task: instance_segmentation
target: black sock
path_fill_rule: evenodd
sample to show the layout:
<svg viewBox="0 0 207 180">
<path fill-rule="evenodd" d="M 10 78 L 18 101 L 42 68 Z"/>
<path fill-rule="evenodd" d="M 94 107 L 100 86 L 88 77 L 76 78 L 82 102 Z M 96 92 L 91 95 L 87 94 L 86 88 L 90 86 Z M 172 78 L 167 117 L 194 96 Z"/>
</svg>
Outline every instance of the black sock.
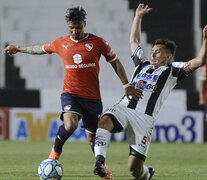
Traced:
<svg viewBox="0 0 207 180">
<path fill-rule="evenodd" d="M 96 162 L 98 162 L 102 164 L 106 163 L 105 162 L 105 160 L 104 156 L 100 155 L 96 156 Z"/>
<path fill-rule="evenodd" d="M 62 148 L 64 144 L 71 135 L 73 133 L 70 133 L 65 129 L 64 124 L 60 126 L 58 132 L 56 136 L 54 148 L 55 152 L 59 153 L 60 155 L 62 151 Z"/>
</svg>

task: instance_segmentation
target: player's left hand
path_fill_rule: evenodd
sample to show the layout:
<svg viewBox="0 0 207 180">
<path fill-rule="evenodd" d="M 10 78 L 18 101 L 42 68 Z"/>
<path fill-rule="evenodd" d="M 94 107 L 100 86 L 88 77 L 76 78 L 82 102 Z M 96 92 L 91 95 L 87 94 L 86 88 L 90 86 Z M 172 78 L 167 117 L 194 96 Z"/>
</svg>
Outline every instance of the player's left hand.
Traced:
<svg viewBox="0 0 207 180">
<path fill-rule="evenodd" d="M 152 10 L 152 8 L 148 8 L 148 5 L 146 4 L 147 5 L 143 4 L 139 4 L 136 10 L 136 15 L 138 16 L 142 16 L 148 13 Z"/>
<path fill-rule="evenodd" d="M 133 97 L 135 100 L 139 101 L 139 99 L 142 99 L 143 94 L 141 89 L 136 89 L 132 86 L 128 86 L 130 87 L 125 88 L 125 95 L 128 99 L 130 102 L 131 98 L 129 97 Z"/>
</svg>

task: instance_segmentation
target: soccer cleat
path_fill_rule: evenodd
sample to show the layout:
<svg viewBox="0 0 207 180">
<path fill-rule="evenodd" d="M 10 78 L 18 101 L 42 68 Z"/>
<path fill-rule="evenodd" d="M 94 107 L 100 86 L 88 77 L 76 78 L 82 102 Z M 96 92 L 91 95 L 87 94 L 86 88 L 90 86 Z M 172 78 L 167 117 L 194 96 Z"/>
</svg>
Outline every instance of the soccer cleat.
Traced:
<svg viewBox="0 0 207 180">
<path fill-rule="evenodd" d="M 60 156 L 60 154 L 56 152 L 55 153 L 54 147 L 55 146 L 53 146 L 50 154 L 48 158 L 49 159 L 53 159 L 58 160 Z"/>
<path fill-rule="evenodd" d="M 102 178 L 104 179 L 113 179 L 112 176 L 112 174 L 106 165 L 107 164 L 104 164 L 105 170 L 107 174 L 108 175 Z"/>
<path fill-rule="evenodd" d="M 155 172 L 154 168 L 150 168 L 152 167 L 148 168 L 149 174 L 148 180 L 152 180 L 151 179 Z"/>
<path fill-rule="evenodd" d="M 94 174 L 99 176 L 103 178 L 107 176 L 107 173 L 105 169 L 104 164 L 99 161 L 97 161 L 94 169 Z"/>
<path fill-rule="evenodd" d="M 94 169 L 94 174 L 99 176 L 103 178 L 107 176 L 107 174 L 104 163 L 105 159 L 103 156 L 99 155 L 96 157 L 96 163 Z"/>
</svg>

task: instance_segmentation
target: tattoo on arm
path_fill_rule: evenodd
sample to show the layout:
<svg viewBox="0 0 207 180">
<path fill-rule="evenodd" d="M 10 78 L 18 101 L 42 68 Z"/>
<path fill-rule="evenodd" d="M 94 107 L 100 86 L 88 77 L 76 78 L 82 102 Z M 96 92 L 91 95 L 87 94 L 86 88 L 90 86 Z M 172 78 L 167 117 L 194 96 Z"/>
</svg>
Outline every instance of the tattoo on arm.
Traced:
<svg viewBox="0 0 207 180">
<path fill-rule="evenodd" d="M 19 52 L 24 53 L 35 55 L 40 55 L 45 54 L 47 53 L 42 50 L 42 45 L 34 45 L 32 46 L 26 46 L 18 47 L 19 51 Z"/>
</svg>

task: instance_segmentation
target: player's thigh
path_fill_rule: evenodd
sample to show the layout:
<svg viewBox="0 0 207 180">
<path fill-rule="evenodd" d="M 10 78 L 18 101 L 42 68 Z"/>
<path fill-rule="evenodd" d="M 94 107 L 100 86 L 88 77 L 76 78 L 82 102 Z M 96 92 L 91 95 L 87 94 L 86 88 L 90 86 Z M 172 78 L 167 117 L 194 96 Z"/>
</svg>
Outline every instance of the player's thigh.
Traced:
<svg viewBox="0 0 207 180">
<path fill-rule="evenodd" d="M 106 115 L 106 117 L 109 116 L 112 121 L 113 125 L 116 126 L 118 124 L 119 127 L 122 127 L 117 129 L 121 130 L 120 129 L 125 131 L 128 126 L 129 120 L 128 122 L 128 118 L 130 111 L 129 113 L 129 108 L 127 108 L 119 104 L 117 104 L 112 107 L 107 109 L 103 112 L 102 118 L 103 117 Z"/>
<path fill-rule="evenodd" d="M 60 119 L 63 120 L 63 114 L 67 112 L 71 112 L 77 114 L 79 118 L 79 120 L 82 116 L 83 112 L 81 104 L 83 98 L 81 98 L 73 94 L 67 93 L 63 93 L 62 95 L 61 93 L 61 97 L 62 111 L 62 115 L 61 113 Z"/>
<path fill-rule="evenodd" d="M 91 99 L 87 100 L 82 104 L 83 111 L 82 124 L 83 122 L 82 128 L 87 129 L 85 130 L 91 133 L 95 133 L 97 129 L 97 126 L 100 115 L 102 112 L 102 104 L 101 100 L 89 100 Z"/>
<path fill-rule="evenodd" d="M 129 145 L 131 147 L 136 151 L 146 157 L 148 153 L 151 142 L 151 138 L 154 126 L 154 118 L 147 116 L 142 113 L 137 112 L 133 114 L 131 113 L 129 118 L 130 124 L 130 125 L 127 130 L 127 142 Z"/>
</svg>

